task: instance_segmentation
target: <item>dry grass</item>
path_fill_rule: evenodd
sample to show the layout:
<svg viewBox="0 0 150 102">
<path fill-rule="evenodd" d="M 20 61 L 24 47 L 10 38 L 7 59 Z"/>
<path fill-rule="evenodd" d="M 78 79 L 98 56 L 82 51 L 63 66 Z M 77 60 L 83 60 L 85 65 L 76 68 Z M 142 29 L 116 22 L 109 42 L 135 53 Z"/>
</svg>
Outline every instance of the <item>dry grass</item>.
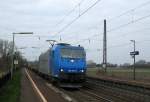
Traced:
<svg viewBox="0 0 150 102">
<path fill-rule="evenodd" d="M 128 79 L 132 80 L 133 78 L 133 69 L 129 69 L 115 68 L 109 68 L 107 69 L 107 73 L 105 73 L 102 69 L 98 68 L 88 68 L 87 71 L 87 75 L 92 76 L 99 76 L 97 77 L 102 76 L 106 76 L 118 78 L 124 79 Z M 150 68 L 148 69 L 143 68 L 140 68 L 136 69 L 136 79 L 138 80 L 145 81 L 149 81 L 150 83 Z"/>
</svg>

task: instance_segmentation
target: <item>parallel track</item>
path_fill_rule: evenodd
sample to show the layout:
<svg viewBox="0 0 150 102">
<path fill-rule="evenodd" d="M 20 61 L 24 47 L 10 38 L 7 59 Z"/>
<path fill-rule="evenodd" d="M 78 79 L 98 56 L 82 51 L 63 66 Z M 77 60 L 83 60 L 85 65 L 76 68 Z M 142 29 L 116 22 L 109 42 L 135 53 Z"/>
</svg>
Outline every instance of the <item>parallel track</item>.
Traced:
<svg viewBox="0 0 150 102">
<path fill-rule="evenodd" d="M 111 100 L 101 96 L 94 93 L 89 90 L 81 89 L 77 90 L 76 88 L 76 90 L 64 89 L 66 90 L 62 89 L 62 91 L 69 95 L 71 96 L 69 97 L 72 97 L 78 101 L 76 102 L 115 102 Z"/>
<path fill-rule="evenodd" d="M 116 102 L 120 102 L 118 101 L 121 100 L 121 102 L 130 102 L 132 99 L 132 102 L 150 102 L 150 98 L 149 91 L 148 89 L 142 90 L 143 89 L 142 87 L 141 91 L 139 85 L 136 91 L 136 85 L 135 87 L 131 86 L 130 88 L 130 84 L 128 85 L 125 84 L 124 86 L 122 82 L 121 86 L 120 83 L 115 82 L 115 85 L 114 82 L 110 83 L 110 81 L 108 84 L 106 79 L 105 82 L 100 82 L 102 81 L 97 79 L 91 78 L 93 79 L 88 78 L 87 80 L 86 87 L 91 88 L 93 89 L 95 93 L 100 93 L 104 94 L 103 93 L 108 95 L 110 98 Z"/>
<path fill-rule="evenodd" d="M 135 85 L 131 85 L 126 83 L 124 84 L 119 82 L 113 81 L 102 79 L 93 78 L 87 77 L 87 80 L 83 88 L 77 89 L 65 89 L 59 88 L 61 91 L 67 94 L 71 97 L 78 102 L 150 102 L 150 92 L 149 88 L 143 86 Z"/>
<path fill-rule="evenodd" d="M 62 89 L 65 93 L 69 95 L 75 99 L 79 102 L 150 102 L 150 97 L 148 89 L 146 92 L 139 90 L 139 86 L 138 85 L 138 90 L 134 91 L 136 88 L 132 86 L 131 88 L 130 85 L 131 84 L 123 86 L 123 88 L 119 85 L 115 81 L 115 85 L 113 82 L 112 85 L 111 85 L 110 81 L 109 84 L 106 82 L 105 83 L 101 82 L 101 80 L 96 79 L 92 79 L 88 78 L 86 83 L 84 87 L 77 90 L 66 90 Z M 127 86 L 127 88 L 124 87 Z M 129 90 L 126 89 L 130 88 L 129 89 Z M 132 89 L 133 88 L 135 89 Z"/>
</svg>

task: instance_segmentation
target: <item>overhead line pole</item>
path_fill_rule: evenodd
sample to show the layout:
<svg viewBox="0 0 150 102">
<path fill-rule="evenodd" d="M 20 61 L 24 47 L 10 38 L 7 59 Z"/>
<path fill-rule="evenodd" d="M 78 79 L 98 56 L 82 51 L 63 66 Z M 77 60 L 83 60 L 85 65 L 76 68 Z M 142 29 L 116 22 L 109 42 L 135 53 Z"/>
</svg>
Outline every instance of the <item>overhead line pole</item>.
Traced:
<svg viewBox="0 0 150 102">
<path fill-rule="evenodd" d="M 33 34 L 33 32 L 21 32 L 17 33 L 12 33 L 13 35 L 13 39 L 12 52 L 12 60 L 11 71 L 10 69 L 11 73 L 11 80 L 13 76 L 14 64 L 14 55 L 15 51 L 14 53 L 15 43 L 15 34 Z"/>
<path fill-rule="evenodd" d="M 135 54 L 134 56 L 134 81 L 135 79 Z M 135 39 L 134 41 L 134 53 L 135 51 Z"/>
<path fill-rule="evenodd" d="M 133 65 L 133 80 L 135 80 L 135 54 L 133 56 L 133 62 L 134 60 Z M 131 40 L 129 41 L 133 42 L 133 52 L 135 53 L 135 40 Z"/>
<path fill-rule="evenodd" d="M 13 76 L 13 74 L 14 62 L 14 50 L 15 42 L 14 44 L 15 33 L 13 33 L 13 40 L 12 53 L 12 60 L 11 71 L 10 69 L 11 73 L 11 80 Z"/>
<path fill-rule="evenodd" d="M 107 34 L 106 27 L 106 18 L 104 21 L 104 30 L 103 43 L 103 67 L 105 71 L 106 73 L 107 71 L 107 39 L 106 32 Z"/>
</svg>

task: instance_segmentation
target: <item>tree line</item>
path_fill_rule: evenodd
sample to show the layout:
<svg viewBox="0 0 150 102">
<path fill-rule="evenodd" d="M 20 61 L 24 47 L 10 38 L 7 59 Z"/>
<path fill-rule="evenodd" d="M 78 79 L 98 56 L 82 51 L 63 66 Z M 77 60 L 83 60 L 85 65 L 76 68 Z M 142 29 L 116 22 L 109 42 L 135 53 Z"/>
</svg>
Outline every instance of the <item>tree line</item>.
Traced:
<svg viewBox="0 0 150 102">
<path fill-rule="evenodd" d="M 12 57 L 13 47 L 13 43 L 10 41 L 0 39 L 0 72 L 3 72 L 10 71 L 10 70 L 12 66 L 11 67 L 12 63 Z M 20 52 L 18 51 L 17 50 L 15 45 L 15 50 L 14 59 L 16 59 L 20 62 L 19 63 L 16 67 L 20 67 L 23 63 L 24 61 L 23 57 L 22 57 Z"/>
</svg>

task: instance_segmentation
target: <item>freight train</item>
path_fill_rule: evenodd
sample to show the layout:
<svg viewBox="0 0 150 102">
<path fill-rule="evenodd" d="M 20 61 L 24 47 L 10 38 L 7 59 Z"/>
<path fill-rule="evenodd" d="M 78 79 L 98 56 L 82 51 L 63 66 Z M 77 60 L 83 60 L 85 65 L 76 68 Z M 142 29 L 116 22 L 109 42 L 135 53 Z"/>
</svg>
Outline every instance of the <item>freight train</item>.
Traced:
<svg viewBox="0 0 150 102">
<path fill-rule="evenodd" d="M 70 87 L 75 88 L 82 87 L 86 79 L 86 54 L 84 48 L 79 45 L 80 46 L 73 46 L 69 44 L 63 43 L 59 43 L 54 45 L 46 52 L 41 54 L 39 58 L 39 66 L 37 70 L 42 76 L 50 78 L 53 83 L 57 83 L 60 87 Z"/>
</svg>

